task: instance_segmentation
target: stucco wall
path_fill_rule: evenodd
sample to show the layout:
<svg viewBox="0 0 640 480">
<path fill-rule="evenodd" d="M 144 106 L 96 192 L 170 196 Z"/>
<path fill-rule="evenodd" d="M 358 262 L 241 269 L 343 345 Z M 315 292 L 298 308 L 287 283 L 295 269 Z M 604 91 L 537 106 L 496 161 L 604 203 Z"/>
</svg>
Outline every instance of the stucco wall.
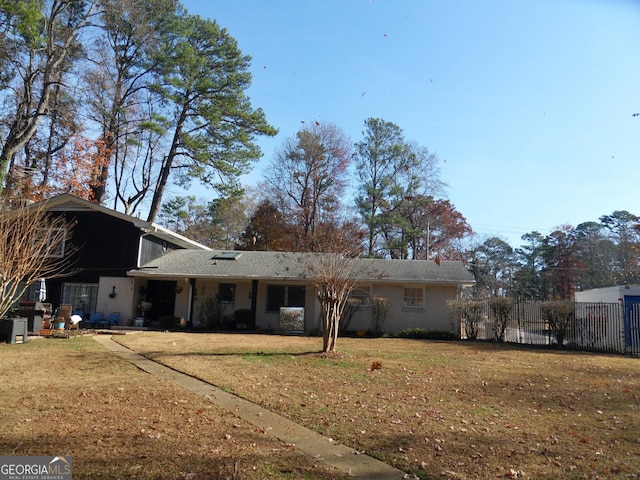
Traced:
<svg viewBox="0 0 640 480">
<path fill-rule="evenodd" d="M 386 333 L 395 333 L 407 329 L 419 328 L 429 330 L 457 331 L 457 327 L 451 318 L 447 308 L 447 300 L 455 298 L 457 290 L 455 286 L 434 286 L 424 287 L 424 307 L 404 307 L 404 285 L 373 285 L 371 289 L 372 296 L 376 295 L 388 298 L 391 302 L 391 307 L 387 315 L 382 331 Z M 348 329 L 365 331 L 372 329 L 371 306 L 361 306 L 358 310 L 349 324 Z"/>
<path fill-rule="evenodd" d="M 134 298 L 134 279 L 130 277 L 110 277 L 104 276 L 99 279 L 98 293 L 96 307 L 96 312 L 101 312 L 106 316 L 114 312 L 120 313 L 119 325 L 128 325 L 130 321 L 135 315 L 135 308 L 136 302 Z M 113 299 L 110 296 L 114 290 L 115 286 L 115 295 Z"/>
</svg>

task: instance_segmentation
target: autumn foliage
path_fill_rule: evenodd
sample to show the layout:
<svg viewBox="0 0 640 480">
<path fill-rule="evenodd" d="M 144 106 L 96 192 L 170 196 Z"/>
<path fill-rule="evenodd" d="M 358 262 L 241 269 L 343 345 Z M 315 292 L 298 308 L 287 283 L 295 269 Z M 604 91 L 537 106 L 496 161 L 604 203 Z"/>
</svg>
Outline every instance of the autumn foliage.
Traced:
<svg viewBox="0 0 640 480">
<path fill-rule="evenodd" d="M 62 194 L 70 194 L 83 199 L 94 202 L 95 198 L 92 189 L 100 183 L 100 171 L 109 161 L 109 151 L 104 140 L 91 140 L 84 137 L 77 136 L 62 152 L 51 159 L 50 167 L 35 172 L 23 165 L 14 164 L 9 172 L 8 185 L 15 187 L 7 192 L 15 198 L 20 198 L 38 201 Z"/>
</svg>

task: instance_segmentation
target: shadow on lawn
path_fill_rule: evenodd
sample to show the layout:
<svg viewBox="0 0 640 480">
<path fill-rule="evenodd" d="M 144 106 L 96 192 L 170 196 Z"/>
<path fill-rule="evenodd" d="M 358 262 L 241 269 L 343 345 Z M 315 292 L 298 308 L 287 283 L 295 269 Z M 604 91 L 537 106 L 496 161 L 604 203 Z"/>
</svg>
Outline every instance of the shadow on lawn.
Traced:
<svg viewBox="0 0 640 480">
<path fill-rule="evenodd" d="M 220 352 L 169 352 L 164 350 L 162 351 L 154 351 L 142 353 L 136 352 L 151 360 L 156 360 L 166 356 L 173 357 L 197 357 L 210 358 L 223 357 L 268 358 L 291 357 L 311 357 L 331 359 L 343 359 L 346 355 L 340 352 L 328 353 L 324 353 L 320 351 L 292 352 L 246 351 Z"/>
</svg>

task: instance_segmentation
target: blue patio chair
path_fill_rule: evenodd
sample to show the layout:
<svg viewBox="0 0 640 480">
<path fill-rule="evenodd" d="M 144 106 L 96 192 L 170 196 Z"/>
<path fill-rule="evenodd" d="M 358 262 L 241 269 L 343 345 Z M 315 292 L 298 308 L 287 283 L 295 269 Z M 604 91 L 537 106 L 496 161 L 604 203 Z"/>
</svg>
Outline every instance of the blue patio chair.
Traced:
<svg viewBox="0 0 640 480">
<path fill-rule="evenodd" d="M 102 323 L 106 324 L 106 327 L 110 329 L 113 326 L 117 326 L 118 324 L 119 319 L 120 315 L 119 312 L 111 312 L 103 321 L 99 322 L 102 324 Z"/>
<path fill-rule="evenodd" d="M 104 319 L 104 315 L 103 312 L 96 312 L 92 314 L 91 314 L 88 320 L 85 321 L 85 327 L 88 328 L 92 327 L 95 328 L 100 321 Z"/>
</svg>

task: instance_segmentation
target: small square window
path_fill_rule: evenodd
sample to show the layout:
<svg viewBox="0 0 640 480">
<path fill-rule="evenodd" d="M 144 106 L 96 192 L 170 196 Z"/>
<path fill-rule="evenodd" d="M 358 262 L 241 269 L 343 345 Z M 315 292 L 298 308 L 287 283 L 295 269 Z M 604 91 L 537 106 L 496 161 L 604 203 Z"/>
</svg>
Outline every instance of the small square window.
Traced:
<svg viewBox="0 0 640 480">
<path fill-rule="evenodd" d="M 408 287 L 404 289 L 404 307 L 423 307 L 424 303 L 423 288 Z"/>
<path fill-rule="evenodd" d="M 231 304 L 235 302 L 235 284 L 227 283 L 221 283 L 219 286 L 219 298 L 221 303 Z"/>
</svg>

